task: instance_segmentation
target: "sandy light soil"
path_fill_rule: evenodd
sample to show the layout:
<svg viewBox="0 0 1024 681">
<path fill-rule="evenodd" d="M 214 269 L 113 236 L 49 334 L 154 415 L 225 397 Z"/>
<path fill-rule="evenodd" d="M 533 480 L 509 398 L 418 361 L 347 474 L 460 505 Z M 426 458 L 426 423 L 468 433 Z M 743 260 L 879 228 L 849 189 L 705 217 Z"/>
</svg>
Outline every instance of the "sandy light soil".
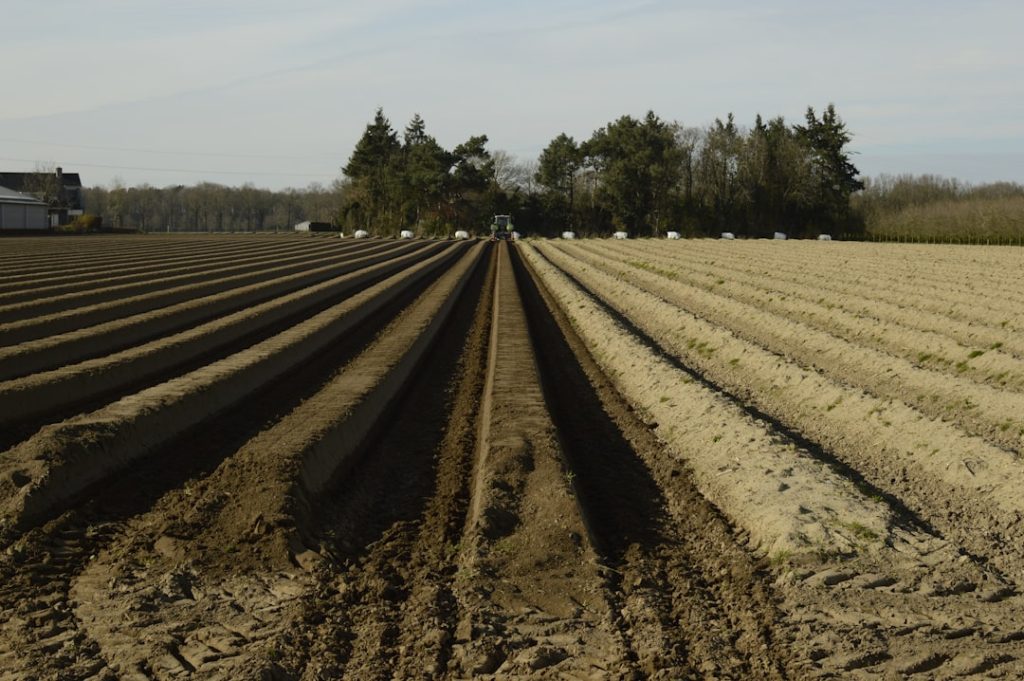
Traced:
<svg viewBox="0 0 1024 681">
<path fill-rule="evenodd" d="M 0 679 L 625 679 L 1018 678 L 1024 671 L 1020 484 L 1016 328 L 1024 287 L 1010 251 L 837 244 L 602 243 L 363 242 L 314 236 L 172 235 L 5 240 L 0 273 L 0 475 Z M 816 280 L 833 296 L 832 308 L 807 289 Z"/>
</svg>

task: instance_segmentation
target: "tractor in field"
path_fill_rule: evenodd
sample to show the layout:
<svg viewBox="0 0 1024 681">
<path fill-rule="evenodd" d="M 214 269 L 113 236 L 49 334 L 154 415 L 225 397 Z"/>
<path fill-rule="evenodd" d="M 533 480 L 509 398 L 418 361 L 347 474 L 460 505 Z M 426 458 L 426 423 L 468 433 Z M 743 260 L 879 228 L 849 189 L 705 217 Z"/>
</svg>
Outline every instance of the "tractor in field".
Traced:
<svg viewBox="0 0 1024 681">
<path fill-rule="evenodd" d="M 495 215 L 490 226 L 491 234 L 491 241 L 506 240 L 514 240 L 515 235 L 513 228 L 511 215 Z"/>
</svg>

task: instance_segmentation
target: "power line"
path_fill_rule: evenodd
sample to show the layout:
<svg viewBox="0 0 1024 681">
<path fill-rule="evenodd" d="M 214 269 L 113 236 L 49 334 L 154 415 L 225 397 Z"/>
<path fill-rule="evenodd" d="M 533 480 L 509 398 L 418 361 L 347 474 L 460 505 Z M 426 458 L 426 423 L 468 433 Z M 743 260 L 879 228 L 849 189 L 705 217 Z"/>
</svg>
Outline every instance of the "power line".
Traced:
<svg viewBox="0 0 1024 681">
<path fill-rule="evenodd" d="M 330 154 L 308 155 L 283 155 L 226 153 L 185 151 L 177 151 L 124 147 L 111 147 L 91 145 L 71 144 L 34 140 L 22 140 L 10 138 L 0 138 L 0 142 L 40 145 L 67 148 L 90 150 L 156 154 L 188 156 L 263 159 L 275 159 L 302 160 L 331 158 L 335 156 Z"/>
<path fill-rule="evenodd" d="M 320 178 L 333 178 L 337 176 L 324 173 L 300 173 L 256 171 L 213 170 L 172 168 L 161 168 L 130 166 L 118 166 L 78 162 L 67 160 L 61 162 L 70 167 L 81 167 L 98 168 L 114 170 L 129 170 L 155 172 L 162 172 L 219 175 L 256 176 L 266 176 Z M 4 161 L 31 163 L 37 163 L 39 159 L 25 159 L 0 157 Z"/>
</svg>

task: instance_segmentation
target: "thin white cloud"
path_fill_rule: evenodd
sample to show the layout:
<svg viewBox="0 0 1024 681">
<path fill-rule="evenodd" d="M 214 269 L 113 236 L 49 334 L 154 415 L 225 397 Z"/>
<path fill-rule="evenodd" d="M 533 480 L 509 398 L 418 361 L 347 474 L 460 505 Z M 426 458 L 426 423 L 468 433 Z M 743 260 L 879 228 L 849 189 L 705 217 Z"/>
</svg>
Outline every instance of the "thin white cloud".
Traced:
<svg viewBox="0 0 1024 681">
<path fill-rule="evenodd" d="M 13 91 L 30 91 L 34 96 L 13 98 L 4 108 L 0 121 L 91 109 L 219 87 L 266 72 L 269 67 L 278 70 L 309 62 L 311 47 L 335 38 L 340 42 L 351 40 L 361 30 L 384 22 L 417 3 L 412 1 L 320 3 L 308 8 L 294 7 L 286 12 L 281 2 L 258 3 L 268 9 L 276 6 L 277 11 L 262 13 L 254 3 L 223 0 L 217 2 L 170 4 L 156 2 L 85 2 L 66 9 L 81 16 L 83 23 L 70 35 L 47 32 L 48 24 L 40 23 L 39 41 L 34 43 L 29 68 L 8 70 L 0 83 Z M 24 63 L 25 43 L 0 43 L 0 62 Z M 91 26 L 115 21 L 121 29 L 102 40 L 89 40 Z M 219 24 L 188 18 L 193 14 L 221 19 Z M 39 23 L 42 17 L 21 16 L 22 24 Z"/>
<path fill-rule="evenodd" d="M 0 151 L 5 157 L 50 159 L 70 150 L 28 143 L 37 140 L 111 148 L 74 156 L 111 166 L 161 167 L 158 156 L 111 150 L 117 147 L 302 157 L 253 160 L 253 172 L 337 173 L 376 107 L 383 106 L 397 128 L 418 111 L 441 142 L 450 147 L 472 134 L 488 133 L 494 147 L 535 153 L 561 131 L 584 139 L 596 128 L 625 113 L 640 115 L 650 108 L 664 118 L 700 126 L 731 111 L 746 125 L 759 113 L 799 121 L 806 106 L 835 102 L 865 155 L 925 149 L 937 154 L 999 148 L 1024 151 L 1024 53 L 1017 45 L 1016 27 L 1024 21 L 1024 5 L 1008 2 L 864 2 L 855 7 L 803 2 L 750 3 L 554 0 L 511 3 L 474 0 L 360 2 L 244 0 L 88 0 L 42 5 L 24 0 L 4 8 L 21 38 L 0 43 L 0 61 L 20 67 L 0 72 L 0 88 L 20 94 L 0 105 L 1 136 Z M 35 24 L 43 27 L 28 59 L 25 36 Z M 240 170 L 228 155 L 208 170 Z M 159 176 L 134 172 L 118 173 L 127 180 Z"/>
</svg>

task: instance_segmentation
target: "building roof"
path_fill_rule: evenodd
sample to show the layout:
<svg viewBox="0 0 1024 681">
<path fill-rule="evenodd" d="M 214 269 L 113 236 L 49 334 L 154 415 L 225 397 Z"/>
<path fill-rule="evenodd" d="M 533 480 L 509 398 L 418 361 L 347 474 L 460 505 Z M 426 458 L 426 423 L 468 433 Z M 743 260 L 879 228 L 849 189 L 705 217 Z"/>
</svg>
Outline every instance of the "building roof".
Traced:
<svg viewBox="0 0 1024 681">
<path fill-rule="evenodd" d="M 33 197 L 19 193 L 6 187 L 0 186 L 0 203 L 11 204 L 21 204 L 47 206 L 46 203 Z"/>
<path fill-rule="evenodd" d="M 78 173 L 63 173 L 59 166 L 54 172 L 0 172 L 0 185 L 20 193 L 32 195 L 47 202 L 53 210 L 83 210 L 83 187 Z"/>
<path fill-rule="evenodd" d="M 31 185 L 33 180 L 37 180 L 43 178 L 57 178 L 56 174 L 48 172 L 0 172 L 0 186 L 8 187 L 17 191 L 22 191 L 26 189 L 26 185 Z M 62 173 L 60 177 L 63 188 L 78 188 L 82 187 L 81 179 L 79 173 Z"/>
</svg>

